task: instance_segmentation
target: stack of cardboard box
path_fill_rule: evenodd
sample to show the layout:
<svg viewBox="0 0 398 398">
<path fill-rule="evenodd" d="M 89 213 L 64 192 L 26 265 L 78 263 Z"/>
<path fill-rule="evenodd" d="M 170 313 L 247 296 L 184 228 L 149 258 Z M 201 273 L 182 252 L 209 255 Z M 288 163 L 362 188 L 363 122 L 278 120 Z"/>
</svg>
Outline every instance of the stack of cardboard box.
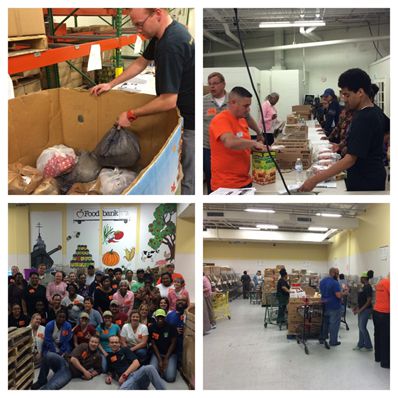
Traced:
<svg viewBox="0 0 398 398">
<path fill-rule="evenodd" d="M 275 144 L 285 146 L 282 150 L 276 154 L 276 159 L 278 164 L 281 169 L 293 169 L 298 158 L 300 158 L 303 164 L 303 168 L 307 169 L 311 166 L 312 162 L 312 152 L 309 146 L 309 140 L 291 139 L 281 139 L 283 138 L 276 140 Z"/>
<path fill-rule="evenodd" d="M 310 325 L 307 332 L 313 334 L 319 334 L 321 326 L 322 319 L 321 314 L 321 298 L 308 297 L 306 298 L 290 299 L 288 306 L 288 335 L 295 335 L 301 333 L 304 322 L 303 313 L 302 309 L 305 304 L 313 305 L 316 310 L 312 315 L 311 320 L 306 319 L 306 325 Z"/>
<path fill-rule="evenodd" d="M 292 106 L 292 112 L 294 112 L 297 116 L 306 120 L 310 120 L 311 118 L 311 105 L 294 105 L 296 106 Z"/>
<path fill-rule="evenodd" d="M 284 128 L 284 136 L 286 139 L 307 140 L 308 138 L 308 126 L 307 126 L 303 124 L 286 124 Z"/>
<path fill-rule="evenodd" d="M 195 389 L 195 308 L 193 304 L 187 312 L 186 310 L 186 318 L 184 330 L 183 348 L 182 363 L 182 373 L 184 377 L 188 383 L 190 389 Z"/>
</svg>

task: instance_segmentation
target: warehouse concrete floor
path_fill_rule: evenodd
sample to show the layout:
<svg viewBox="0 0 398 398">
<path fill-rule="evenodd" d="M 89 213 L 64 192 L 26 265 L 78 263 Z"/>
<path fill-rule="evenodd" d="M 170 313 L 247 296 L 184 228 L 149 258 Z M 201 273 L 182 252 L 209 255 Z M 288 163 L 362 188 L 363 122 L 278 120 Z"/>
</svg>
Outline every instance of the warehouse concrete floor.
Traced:
<svg viewBox="0 0 398 398">
<path fill-rule="evenodd" d="M 61 390 L 115 390 L 119 389 L 119 385 L 115 380 L 111 385 L 107 385 L 104 381 L 105 376 L 102 374 L 89 381 L 86 381 L 78 378 L 74 378 Z M 188 387 L 178 371 L 175 383 L 167 383 L 165 382 L 167 390 L 188 390 Z M 35 369 L 35 374 L 34 381 L 36 381 L 39 373 L 39 369 Z M 149 390 L 155 390 L 151 383 Z M 51 377 L 51 371 L 48 378 L 49 380 Z"/>
<path fill-rule="evenodd" d="M 237 389 L 248 390 L 253 389 L 299 390 L 303 389 L 324 390 L 357 390 L 390 389 L 390 372 L 374 361 L 374 352 L 360 352 L 351 350 L 356 346 L 358 335 L 357 319 L 348 308 L 347 320 L 350 330 L 346 331 L 344 324 L 340 329 L 341 345 L 327 350 L 316 340 L 308 340 L 309 355 L 304 354 L 303 345 L 298 345 L 295 340 L 287 340 L 287 330 L 280 331 L 276 325 L 269 325 L 264 329 L 264 309 L 259 305 L 250 304 L 248 300 L 239 299 L 230 302 L 231 319 L 219 320 L 216 328 L 204 337 L 204 389 L 223 389 L 228 390 Z M 368 329 L 373 341 L 373 322 L 369 320 Z"/>
</svg>

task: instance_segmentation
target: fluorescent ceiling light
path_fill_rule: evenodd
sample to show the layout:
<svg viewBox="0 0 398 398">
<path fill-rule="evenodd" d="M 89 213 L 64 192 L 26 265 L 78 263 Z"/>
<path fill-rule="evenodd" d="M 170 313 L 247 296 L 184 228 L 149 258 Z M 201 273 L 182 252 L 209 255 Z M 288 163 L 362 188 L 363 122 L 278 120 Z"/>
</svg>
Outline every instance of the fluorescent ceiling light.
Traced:
<svg viewBox="0 0 398 398">
<path fill-rule="evenodd" d="M 239 227 L 239 230 L 256 230 L 256 231 L 260 230 L 260 228 L 254 227 Z"/>
<path fill-rule="evenodd" d="M 309 226 L 308 231 L 315 232 L 325 232 L 329 229 L 326 227 L 310 227 Z"/>
<path fill-rule="evenodd" d="M 268 224 L 260 224 L 256 226 L 257 228 L 264 229 L 273 229 L 275 230 L 280 228 L 276 225 Z"/>
<path fill-rule="evenodd" d="M 339 218 L 343 216 L 341 214 L 331 213 L 316 213 L 316 216 L 328 217 L 333 218 Z"/>
<path fill-rule="evenodd" d="M 250 208 L 249 209 L 245 209 L 245 211 L 250 212 L 267 213 L 273 213 L 271 214 L 275 213 L 275 210 L 267 209 Z"/>
<path fill-rule="evenodd" d="M 259 24 L 259 28 L 281 28 L 302 27 L 314 27 L 325 26 L 326 24 L 324 21 L 320 20 L 314 20 L 308 21 L 302 20 L 300 21 L 296 21 L 292 22 L 284 21 L 264 22 L 260 22 Z"/>
</svg>

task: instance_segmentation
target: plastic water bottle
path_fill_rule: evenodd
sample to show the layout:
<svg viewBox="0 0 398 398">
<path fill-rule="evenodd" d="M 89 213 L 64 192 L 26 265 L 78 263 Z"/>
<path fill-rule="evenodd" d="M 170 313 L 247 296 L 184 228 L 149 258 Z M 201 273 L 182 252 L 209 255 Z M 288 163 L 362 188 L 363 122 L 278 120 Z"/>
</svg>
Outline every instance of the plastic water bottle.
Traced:
<svg viewBox="0 0 398 398">
<path fill-rule="evenodd" d="M 296 177 L 296 185 L 297 183 L 300 187 L 304 181 L 303 164 L 300 158 L 297 158 L 295 165 Z"/>
</svg>

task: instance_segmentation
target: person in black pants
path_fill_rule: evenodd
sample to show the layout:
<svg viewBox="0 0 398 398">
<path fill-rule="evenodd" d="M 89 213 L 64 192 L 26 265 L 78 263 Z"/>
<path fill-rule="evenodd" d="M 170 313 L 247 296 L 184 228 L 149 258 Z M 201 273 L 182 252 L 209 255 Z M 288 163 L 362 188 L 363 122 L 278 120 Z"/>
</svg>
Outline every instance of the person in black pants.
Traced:
<svg viewBox="0 0 398 398">
<path fill-rule="evenodd" d="M 278 325 L 282 325 L 283 322 L 285 322 L 285 315 L 290 293 L 290 287 L 287 281 L 288 276 L 285 268 L 282 268 L 279 273 L 280 273 L 280 278 L 277 284 L 277 290 L 278 310 L 277 321 Z"/>
<path fill-rule="evenodd" d="M 248 293 L 250 289 L 251 278 L 250 277 L 247 273 L 247 271 L 244 271 L 242 277 L 241 275 L 241 279 L 243 290 L 243 298 L 246 299 L 248 298 Z"/>
</svg>

